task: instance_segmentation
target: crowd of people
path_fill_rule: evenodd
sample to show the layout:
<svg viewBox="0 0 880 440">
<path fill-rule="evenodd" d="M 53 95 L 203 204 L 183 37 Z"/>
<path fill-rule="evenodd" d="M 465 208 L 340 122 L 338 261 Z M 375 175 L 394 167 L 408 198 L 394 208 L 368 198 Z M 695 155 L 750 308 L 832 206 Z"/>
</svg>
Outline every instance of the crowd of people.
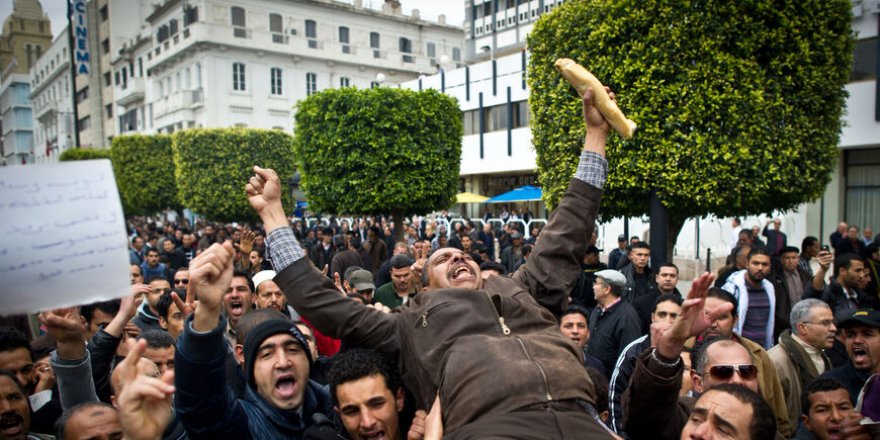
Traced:
<svg viewBox="0 0 880 440">
<path fill-rule="evenodd" d="M 549 438 L 704 439 L 872 439 L 879 434 L 863 417 L 880 420 L 872 374 L 880 373 L 880 293 L 877 282 L 880 259 L 876 240 L 866 243 L 845 223 L 832 239 L 834 254 L 811 236 L 792 248 L 777 222 L 768 222 L 762 244 L 750 228 L 740 230 L 726 267 L 697 277 L 686 292 L 679 291 L 679 269 L 674 263 L 652 265 L 649 245 L 622 235 L 605 265 L 596 244 L 595 226 L 607 170 L 604 144 L 610 127 L 587 94 L 583 104 L 587 133 L 576 174 L 545 227 L 525 233 L 514 221 L 501 228 L 465 222 L 448 231 L 434 219 L 418 218 L 399 222 L 403 239 L 397 240 L 395 221 L 380 216 L 310 225 L 289 217 L 281 203 L 282 186 L 274 171 L 257 167 L 244 189 L 261 222 L 254 225 L 166 222 L 131 219 L 131 291 L 121 299 L 39 313 L 40 334 L 32 335 L 26 319 L 7 318 L 0 330 L 0 438 L 127 439 L 420 439 Z"/>
</svg>

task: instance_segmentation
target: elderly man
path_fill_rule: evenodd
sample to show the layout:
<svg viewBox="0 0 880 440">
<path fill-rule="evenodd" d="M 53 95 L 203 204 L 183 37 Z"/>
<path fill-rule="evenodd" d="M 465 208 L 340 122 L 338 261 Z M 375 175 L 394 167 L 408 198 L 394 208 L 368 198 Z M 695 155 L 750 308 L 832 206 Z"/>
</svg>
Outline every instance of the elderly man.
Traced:
<svg viewBox="0 0 880 440">
<path fill-rule="evenodd" d="M 606 371 L 613 371 L 614 363 L 618 356 L 630 342 L 641 336 L 641 323 L 636 312 L 630 304 L 620 297 L 628 281 L 619 271 L 607 269 L 596 273 L 596 279 L 593 286 L 597 305 L 593 310 L 590 317 L 590 332 L 593 336 L 593 342 L 588 345 L 587 353 L 603 362 Z"/>
<path fill-rule="evenodd" d="M 260 216 L 269 234 L 267 240 L 279 283 L 293 305 L 323 331 L 399 357 L 407 387 L 413 392 L 418 409 L 427 410 L 439 397 L 447 439 L 492 437 L 543 438 L 554 435 L 572 438 L 610 438 L 608 431 L 596 420 L 595 392 L 575 346 L 559 332 L 555 316 L 565 307 L 594 226 L 606 174 L 605 141 L 610 126 L 593 105 L 591 92 L 583 101 L 587 135 L 578 170 L 535 247 L 531 259 L 510 277 L 493 276 L 483 282 L 478 264 L 467 254 L 456 248 L 439 248 L 426 262 L 422 272 L 427 276 L 428 289 L 395 313 L 387 314 L 338 295 L 335 285 L 307 261 L 288 224 L 287 216 L 281 204 L 281 181 L 274 172 L 257 167 L 246 188 L 250 203 Z"/>
<path fill-rule="evenodd" d="M 831 309 L 824 302 L 814 299 L 805 299 L 794 305 L 790 314 L 790 330 L 786 330 L 779 336 L 779 344 L 769 350 L 768 354 L 777 371 L 788 408 L 790 426 L 796 426 L 801 414 L 800 395 L 806 385 L 831 368 L 830 361 L 823 351 L 832 347 L 836 332 Z"/>
<path fill-rule="evenodd" d="M 254 302 L 255 309 L 272 308 L 284 314 L 290 319 L 295 321 L 299 319 L 299 314 L 294 310 L 292 306 L 288 305 L 286 297 L 279 287 L 272 279 L 277 275 L 273 270 L 266 270 L 258 272 L 254 275 L 252 280 L 255 288 Z"/>
</svg>

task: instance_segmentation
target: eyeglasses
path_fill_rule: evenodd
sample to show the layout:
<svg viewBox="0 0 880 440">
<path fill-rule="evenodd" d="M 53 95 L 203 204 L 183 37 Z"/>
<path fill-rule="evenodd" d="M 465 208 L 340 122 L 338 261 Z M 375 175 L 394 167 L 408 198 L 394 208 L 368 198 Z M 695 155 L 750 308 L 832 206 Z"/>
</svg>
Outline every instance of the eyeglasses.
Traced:
<svg viewBox="0 0 880 440">
<path fill-rule="evenodd" d="M 749 365 L 744 364 L 740 365 L 717 365 L 710 368 L 708 372 L 702 374 L 708 374 L 712 377 L 718 380 L 728 380 L 737 372 L 743 380 L 750 380 L 756 378 L 758 373 L 758 368 L 754 365 Z"/>
<path fill-rule="evenodd" d="M 189 280 L 190 279 L 181 278 L 183 279 L 175 279 L 174 282 L 176 284 L 184 284 L 184 285 L 188 284 Z"/>
<path fill-rule="evenodd" d="M 829 327 L 834 324 L 833 320 L 821 320 L 823 321 L 815 322 L 804 321 L 801 323 L 807 324 L 820 325 L 825 327 Z"/>
</svg>

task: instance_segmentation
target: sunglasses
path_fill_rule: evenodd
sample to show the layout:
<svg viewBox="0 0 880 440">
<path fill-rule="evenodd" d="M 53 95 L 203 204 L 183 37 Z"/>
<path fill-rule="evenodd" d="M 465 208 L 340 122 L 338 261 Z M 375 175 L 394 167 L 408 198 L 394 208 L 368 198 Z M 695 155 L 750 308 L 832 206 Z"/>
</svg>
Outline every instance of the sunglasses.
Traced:
<svg viewBox="0 0 880 440">
<path fill-rule="evenodd" d="M 728 380 L 737 372 L 743 380 L 750 380 L 756 378 L 758 373 L 758 368 L 754 365 L 746 365 L 718 365 L 711 367 L 707 373 L 712 377 L 718 380 Z"/>
<path fill-rule="evenodd" d="M 174 282 L 176 284 L 184 284 L 184 285 L 188 284 L 189 280 L 190 279 L 175 279 Z"/>
</svg>

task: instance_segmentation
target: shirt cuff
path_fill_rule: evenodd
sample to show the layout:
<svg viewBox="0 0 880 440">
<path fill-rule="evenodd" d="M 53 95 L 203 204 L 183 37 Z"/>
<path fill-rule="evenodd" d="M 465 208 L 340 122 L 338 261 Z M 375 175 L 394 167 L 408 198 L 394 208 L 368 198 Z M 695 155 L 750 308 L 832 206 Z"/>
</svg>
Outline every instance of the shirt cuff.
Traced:
<svg viewBox="0 0 880 440">
<path fill-rule="evenodd" d="M 298 242 L 291 228 L 284 227 L 273 230 L 266 238 L 266 245 L 269 250 L 271 264 L 277 274 L 290 265 L 306 256 L 306 254 Z"/>
<path fill-rule="evenodd" d="M 595 152 L 587 151 L 583 151 L 580 156 L 579 162 L 574 177 L 601 190 L 606 182 L 608 161 L 603 156 Z"/>
</svg>

